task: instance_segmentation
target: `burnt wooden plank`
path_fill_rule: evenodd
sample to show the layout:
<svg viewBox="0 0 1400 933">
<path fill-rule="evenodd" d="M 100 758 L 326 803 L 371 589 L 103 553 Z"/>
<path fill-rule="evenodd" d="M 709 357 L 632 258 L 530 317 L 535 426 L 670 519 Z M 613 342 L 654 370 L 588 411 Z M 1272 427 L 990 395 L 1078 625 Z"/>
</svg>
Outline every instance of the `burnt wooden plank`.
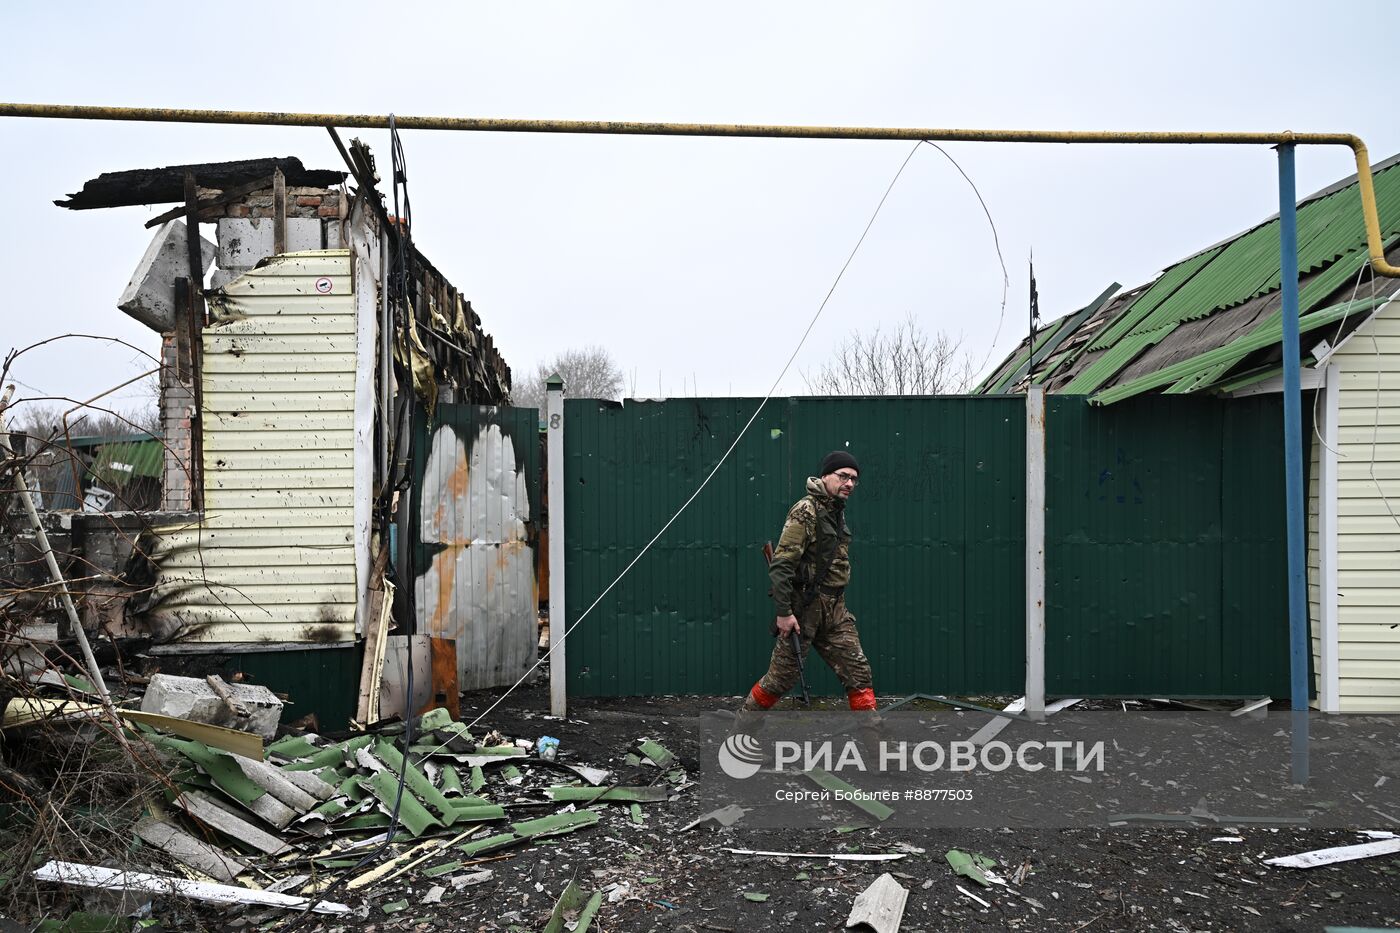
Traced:
<svg viewBox="0 0 1400 933">
<path fill-rule="evenodd" d="M 81 191 L 69 195 L 67 200 L 54 200 L 57 206 L 78 210 L 184 201 L 183 179 L 187 172 L 194 173 L 205 188 L 228 189 L 266 178 L 280 167 L 288 185 L 296 187 L 328 187 L 341 184 L 346 176 L 342 171 L 305 168 L 299 159 L 294 157 L 277 157 L 226 162 L 185 165 L 104 173 L 85 183 Z"/>
<path fill-rule="evenodd" d="M 286 203 L 287 199 L 285 178 L 281 170 L 274 170 L 273 194 L 273 209 L 274 215 L 273 238 L 273 255 L 281 255 L 286 252 L 287 236 L 287 228 Z"/>
<path fill-rule="evenodd" d="M 198 201 L 202 220 L 217 219 L 204 217 L 202 213 L 221 207 L 255 192 L 273 186 L 273 178 L 269 176 L 222 191 L 218 196 Z M 185 217 L 187 213 L 187 206 L 182 204 L 147 221 L 144 225 L 148 229 L 158 226 L 172 219 Z"/>
</svg>

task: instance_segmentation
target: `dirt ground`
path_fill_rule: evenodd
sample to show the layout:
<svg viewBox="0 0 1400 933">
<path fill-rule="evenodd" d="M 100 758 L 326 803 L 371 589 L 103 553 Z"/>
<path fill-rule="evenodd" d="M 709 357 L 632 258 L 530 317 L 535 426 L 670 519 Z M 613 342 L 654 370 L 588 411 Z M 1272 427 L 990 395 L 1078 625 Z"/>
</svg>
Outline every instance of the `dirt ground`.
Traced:
<svg viewBox="0 0 1400 933">
<path fill-rule="evenodd" d="M 610 807 L 597 826 L 511 851 L 476 867 L 493 871 L 486 882 L 445 892 L 439 904 L 422 903 L 438 879 L 415 873 L 339 900 L 369 910 L 363 921 L 305 918 L 301 930 L 541 930 L 557 897 L 572 878 L 586 893 L 615 884 L 598 917 L 602 931 L 841 930 L 856 896 L 886 870 L 910 890 L 901 932 L 987 928 L 1026 930 L 1322 930 L 1328 926 L 1394 927 L 1400 924 L 1400 856 L 1374 858 L 1304 871 L 1266 866 L 1262 859 L 1367 840 L 1355 832 L 1214 826 L 1182 828 L 1133 827 L 1099 830 L 865 830 L 839 835 L 827 829 L 679 831 L 706 808 L 685 792 L 677 800 L 644 806 L 640 825 L 623 806 Z M 525 739 L 547 734 L 560 738 L 561 758 L 627 773 L 624 755 L 643 736 L 658 740 L 679 756 L 694 780 L 704 781 L 697 735 L 689 734 L 682 720 L 708 710 L 735 708 L 737 697 L 675 697 L 573 700 L 568 721 L 545 719 L 548 692 L 539 682 L 510 696 L 478 726 Z M 1024 866 L 1027 872 L 1018 886 L 982 888 L 954 875 L 943 857 L 952 847 L 993 857 L 1009 874 Z M 902 861 L 870 863 L 734 855 L 723 847 L 799 852 L 911 852 Z M 464 696 L 463 721 L 469 722 L 496 698 L 495 692 Z M 959 884 L 991 905 L 982 906 L 958 891 Z M 403 900 L 408 906 L 388 915 L 382 907 Z M 1211 841 L 1226 834 L 1244 837 L 1241 843 Z"/>
</svg>

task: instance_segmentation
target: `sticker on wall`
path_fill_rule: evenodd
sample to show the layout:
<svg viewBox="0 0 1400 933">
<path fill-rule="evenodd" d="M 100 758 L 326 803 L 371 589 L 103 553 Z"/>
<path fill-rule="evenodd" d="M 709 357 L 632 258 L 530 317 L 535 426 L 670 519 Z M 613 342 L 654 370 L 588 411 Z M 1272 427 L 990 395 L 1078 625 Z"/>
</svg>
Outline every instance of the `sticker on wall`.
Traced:
<svg viewBox="0 0 1400 933">
<path fill-rule="evenodd" d="M 331 278 L 327 277 L 318 277 L 314 284 L 316 291 L 320 294 L 330 294 L 333 289 L 333 284 Z"/>
</svg>

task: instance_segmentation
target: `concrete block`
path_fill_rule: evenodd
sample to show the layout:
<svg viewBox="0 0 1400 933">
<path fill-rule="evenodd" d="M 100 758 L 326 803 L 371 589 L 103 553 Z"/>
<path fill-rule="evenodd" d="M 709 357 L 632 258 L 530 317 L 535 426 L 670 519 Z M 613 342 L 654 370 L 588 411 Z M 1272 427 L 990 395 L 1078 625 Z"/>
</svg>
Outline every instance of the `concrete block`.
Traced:
<svg viewBox="0 0 1400 933">
<path fill-rule="evenodd" d="M 228 684 L 233 698 L 247 708 L 250 716 L 245 720 L 237 717 L 204 679 L 158 674 L 153 676 L 141 704 L 142 711 L 257 733 L 265 739 L 274 739 L 283 706 L 282 700 L 265 687 L 256 685 Z"/>
<path fill-rule="evenodd" d="M 236 277 L 256 266 L 259 262 L 273 255 L 273 221 L 270 217 L 228 218 L 219 219 L 216 225 L 218 244 L 218 267 L 226 274 Z M 287 250 L 291 252 L 321 249 L 321 224 L 316 218 L 287 218 Z"/>
<path fill-rule="evenodd" d="M 157 231 L 118 301 L 118 308 L 157 332 L 173 331 L 179 318 L 175 307 L 174 284 L 176 278 L 188 277 L 187 231 L 184 221 L 176 219 L 168 222 Z M 200 287 L 203 283 L 203 276 L 214 259 L 215 245 L 200 237 L 202 265 Z"/>
</svg>

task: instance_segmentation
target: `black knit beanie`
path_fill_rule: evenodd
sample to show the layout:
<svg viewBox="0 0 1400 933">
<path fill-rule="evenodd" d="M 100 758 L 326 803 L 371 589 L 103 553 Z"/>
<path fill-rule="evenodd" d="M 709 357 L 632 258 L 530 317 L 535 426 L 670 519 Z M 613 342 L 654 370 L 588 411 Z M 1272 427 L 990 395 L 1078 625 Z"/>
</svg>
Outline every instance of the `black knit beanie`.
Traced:
<svg viewBox="0 0 1400 933">
<path fill-rule="evenodd" d="M 837 450 L 828 454 L 822 459 L 818 475 L 823 476 L 833 473 L 842 468 L 849 468 L 859 473 L 859 468 L 853 456 L 844 450 Z"/>
</svg>

